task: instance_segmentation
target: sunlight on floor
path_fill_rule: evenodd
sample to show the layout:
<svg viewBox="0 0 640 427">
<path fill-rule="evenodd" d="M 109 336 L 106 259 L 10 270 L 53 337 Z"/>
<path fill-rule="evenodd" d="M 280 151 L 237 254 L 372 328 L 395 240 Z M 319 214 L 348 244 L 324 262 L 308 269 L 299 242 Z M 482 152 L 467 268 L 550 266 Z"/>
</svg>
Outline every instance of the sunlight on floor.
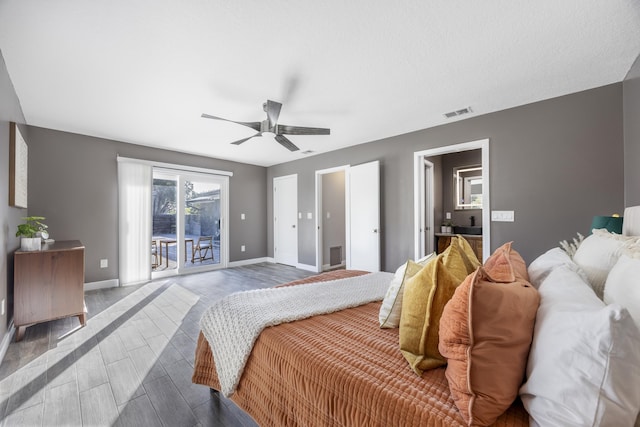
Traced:
<svg viewBox="0 0 640 427">
<path fill-rule="evenodd" d="M 160 357 L 172 357 L 166 352 L 177 350 L 167 348 L 170 339 L 177 331 L 184 318 L 200 297 L 171 281 L 162 281 L 144 286 L 125 297 L 105 310 L 90 318 L 85 328 L 77 327 L 56 331 L 59 335 L 55 346 L 0 381 L 0 414 L 7 414 L 1 425 L 43 425 L 50 425 L 73 424 L 79 420 L 85 425 L 91 425 L 95 421 L 102 425 L 114 423 L 129 401 L 142 391 L 142 383 L 162 369 L 158 361 Z M 105 392 L 112 403 L 110 408 L 103 408 Z"/>
</svg>

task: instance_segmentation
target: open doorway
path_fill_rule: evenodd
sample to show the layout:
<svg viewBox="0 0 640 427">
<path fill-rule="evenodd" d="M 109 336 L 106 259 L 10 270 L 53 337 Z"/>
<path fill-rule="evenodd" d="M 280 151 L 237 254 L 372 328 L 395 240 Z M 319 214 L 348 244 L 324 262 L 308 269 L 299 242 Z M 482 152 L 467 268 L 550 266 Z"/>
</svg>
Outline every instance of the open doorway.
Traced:
<svg viewBox="0 0 640 427">
<path fill-rule="evenodd" d="M 316 271 L 321 272 L 325 264 L 324 247 L 329 249 L 329 268 L 331 268 L 331 247 L 336 248 L 332 243 L 324 244 L 324 229 L 326 224 L 327 210 L 323 205 L 323 200 L 325 196 L 344 199 L 344 249 L 342 254 L 347 269 L 355 269 L 373 272 L 380 271 L 380 162 L 376 160 L 354 166 L 348 165 L 316 171 Z M 334 194 L 323 189 L 324 176 L 341 171 L 344 175 L 344 196 Z M 330 218 L 336 218 L 330 210 Z"/>
<path fill-rule="evenodd" d="M 347 203 L 346 172 L 350 166 L 346 165 L 328 169 L 316 171 L 316 210 L 316 216 L 318 227 L 318 236 L 316 260 L 316 268 L 318 272 L 342 268 L 346 266 L 347 244 Z"/>
<path fill-rule="evenodd" d="M 490 253 L 489 158 L 489 140 L 486 139 L 426 150 L 414 153 L 414 249 L 416 260 L 428 253 L 438 251 L 438 242 L 443 243 L 448 235 L 457 234 L 469 235 L 472 245 L 478 249 L 479 258 L 486 259 Z M 464 194 L 464 189 L 476 191 L 472 194 Z M 451 226 L 448 230 L 441 227 Z"/>
</svg>

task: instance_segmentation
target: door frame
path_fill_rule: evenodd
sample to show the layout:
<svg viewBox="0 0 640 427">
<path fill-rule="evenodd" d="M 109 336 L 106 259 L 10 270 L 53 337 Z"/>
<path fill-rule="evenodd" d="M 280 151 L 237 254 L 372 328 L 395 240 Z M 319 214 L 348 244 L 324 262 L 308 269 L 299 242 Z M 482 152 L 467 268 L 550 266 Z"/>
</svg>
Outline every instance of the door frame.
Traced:
<svg viewBox="0 0 640 427">
<path fill-rule="evenodd" d="M 316 220 L 315 226 L 316 244 L 316 252 L 315 271 L 319 273 L 323 271 L 322 266 L 323 241 L 322 236 L 323 217 L 322 212 L 322 175 L 343 171 L 345 175 L 345 245 L 346 265 L 350 265 L 350 222 L 349 218 L 350 206 L 348 194 L 348 190 L 350 187 L 350 179 L 348 171 L 351 165 L 344 165 L 315 171 L 315 202 L 316 210 L 315 214 Z"/>
<path fill-rule="evenodd" d="M 296 217 L 298 217 L 298 196 L 297 191 L 298 185 L 298 174 L 291 174 L 282 176 L 274 177 L 272 185 L 273 191 L 273 231 L 274 235 L 273 244 L 273 250 L 274 262 L 277 262 L 277 253 L 276 249 L 279 241 L 278 238 L 279 237 L 278 224 L 276 224 L 277 218 L 276 212 L 277 206 L 276 200 L 278 196 L 276 194 L 276 183 L 283 180 L 295 178 L 296 184 L 296 192 L 295 196 L 296 200 Z M 299 235 L 299 222 L 296 222 L 295 227 L 296 231 L 295 248 L 296 258 L 293 266 L 297 266 L 299 259 L 299 241 L 298 243 Z"/>
<path fill-rule="evenodd" d="M 419 228 L 420 235 L 417 240 L 420 246 L 418 251 L 423 254 L 434 252 L 434 246 L 435 233 L 434 224 L 434 217 L 433 213 L 435 201 L 434 196 L 434 164 L 423 157 L 422 163 L 423 173 L 419 173 L 419 193 L 423 198 L 419 206 L 420 210 L 419 219 L 420 223 Z M 428 187 L 430 192 L 425 192 Z"/>
<path fill-rule="evenodd" d="M 473 141 L 440 147 L 414 152 L 414 253 L 415 259 L 419 259 L 424 246 L 420 241 L 422 234 L 420 230 L 424 218 L 423 214 L 424 198 L 425 191 L 424 184 L 424 160 L 429 157 L 440 155 L 472 150 L 481 149 L 482 162 L 483 194 L 482 224 L 483 228 L 483 260 L 488 258 L 491 253 L 490 240 L 491 216 L 490 206 L 489 151 L 489 139 L 482 139 Z M 433 214 L 430 217 L 430 223 L 425 225 L 434 233 Z M 429 192 L 433 198 L 433 187 L 432 187 Z M 431 200 L 431 206 L 433 206 L 433 200 Z M 430 184 L 433 185 L 433 179 Z"/>
</svg>

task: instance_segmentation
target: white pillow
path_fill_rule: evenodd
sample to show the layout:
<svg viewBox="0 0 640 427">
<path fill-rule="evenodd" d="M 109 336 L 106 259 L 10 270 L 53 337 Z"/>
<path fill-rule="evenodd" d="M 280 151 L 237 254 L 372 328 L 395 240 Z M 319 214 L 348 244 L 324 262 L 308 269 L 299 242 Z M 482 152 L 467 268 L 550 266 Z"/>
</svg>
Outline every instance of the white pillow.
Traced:
<svg viewBox="0 0 640 427">
<path fill-rule="evenodd" d="M 381 328 L 395 328 L 399 327 L 404 289 L 404 283 L 415 274 L 432 259 L 435 259 L 435 253 L 432 253 L 415 262 L 420 268 L 410 268 L 407 273 L 407 267 L 411 261 L 411 259 L 397 269 L 386 293 L 379 312 L 379 320 Z"/>
<path fill-rule="evenodd" d="M 595 291 L 597 296 L 602 299 L 604 285 L 608 274 L 617 261 L 622 250 L 635 242 L 638 238 L 618 235 L 609 232 L 605 229 L 594 229 L 592 234 L 583 241 L 578 248 L 572 260 L 586 273 L 589 283 Z"/>
<path fill-rule="evenodd" d="M 529 282 L 537 289 L 550 273 L 559 266 L 566 266 L 576 271 L 581 271 L 579 267 L 574 263 L 569 255 L 564 250 L 558 247 L 549 250 L 535 259 L 528 267 Z"/>
<path fill-rule="evenodd" d="M 521 399 L 530 416 L 531 426 L 632 426 L 640 409 L 640 332 L 626 309 L 617 305 L 605 306 L 579 274 L 564 265 L 550 273 L 539 288 L 541 301 L 537 314 L 533 340 L 527 367 L 527 380 L 520 390 Z"/>
<path fill-rule="evenodd" d="M 623 253 L 620 257 L 615 265 L 610 272 L 605 283 L 604 292 L 604 302 L 608 304 L 616 303 L 624 307 L 628 310 L 636 325 L 640 328 L 640 259 L 629 254 Z"/>
</svg>

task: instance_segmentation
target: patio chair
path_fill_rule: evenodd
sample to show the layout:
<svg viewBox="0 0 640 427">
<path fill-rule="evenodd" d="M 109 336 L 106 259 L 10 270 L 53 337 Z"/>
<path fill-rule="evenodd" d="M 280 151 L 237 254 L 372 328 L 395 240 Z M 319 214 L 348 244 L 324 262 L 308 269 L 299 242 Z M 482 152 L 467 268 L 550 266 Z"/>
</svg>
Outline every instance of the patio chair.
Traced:
<svg viewBox="0 0 640 427">
<path fill-rule="evenodd" d="M 210 259 L 213 261 L 213 247 L 212 236 L 203 236 L 199 237 L 195 246 L 192 253 L 192 264 L 197 257 L 200 262 Z M 197 251 L 197 256 L 195 255 Z M 209 257 L 207 256 L 209 253 Z"/>
<path fill-rule="evenodd" d="M 156 240 L 152 240 L 151 245 L 151 252 L 152 260 L 151 264 L 152 268 L 153 269 L 157 268 L 159 264 L 159 259 L 158 248 Z"/>
</svg>

